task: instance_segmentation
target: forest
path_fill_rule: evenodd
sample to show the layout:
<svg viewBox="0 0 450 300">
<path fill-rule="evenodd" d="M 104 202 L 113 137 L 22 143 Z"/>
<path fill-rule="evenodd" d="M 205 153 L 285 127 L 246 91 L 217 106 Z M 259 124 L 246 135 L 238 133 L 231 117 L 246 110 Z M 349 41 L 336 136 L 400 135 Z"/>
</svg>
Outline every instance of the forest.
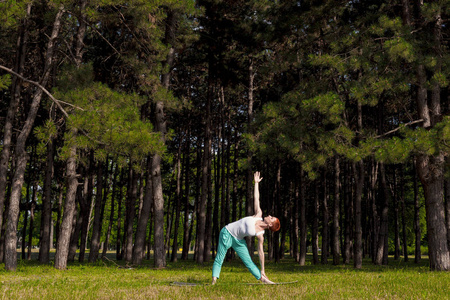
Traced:
<svg viewBox="0 0 450 300">
<path fill-rule="evenodd" d="M 123 1 L 101 0 L 0 0 L 0 260 L 8 271 L 16 271 L 19 260 L 31 259 L 31 251 L 39 251 L 38 261 L 64 270 L 70 261 L 97 262 L 111 250 L 117 259 L 138 266 L 145 260 L 154 260 L 154 268 L 164 268 L 168 261 L 193 260 L 200 265 L 214 259 L 220 229 L 228 223 L 253 214 L 253 172 L 261 171 L 261 207 L 264 213 L 279 217 L 282 230 L 267 234 L 265 248 L 268 260 L 277 262 L 290 255 L 302 266 L 311 252 L 313 264 L 351 264 L 359 270 L 365 257 L 377 265 L 387 265 L 390 259 L 419 262 L 424 254 L 429 258 L 431 270 L 450 271 L 450 139 L 449 32 L 450 1 L 446 0 L 303 0 L 139 0 Z M 255 240 L 247 239 L 247 245 L 253 254 Z"/>
</svg>

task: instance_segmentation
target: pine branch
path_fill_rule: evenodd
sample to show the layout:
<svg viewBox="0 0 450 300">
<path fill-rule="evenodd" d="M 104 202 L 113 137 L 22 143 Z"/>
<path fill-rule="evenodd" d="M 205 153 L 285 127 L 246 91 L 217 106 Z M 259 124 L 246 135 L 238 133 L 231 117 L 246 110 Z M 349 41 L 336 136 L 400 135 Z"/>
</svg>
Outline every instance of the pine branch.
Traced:
<svg viewBox="0 0 450 300">
<path fill-rule="evenodd" d="M 18 77 L 24 81 L 32 84 L 36 86 L 49 96 L 49 97 L 57 106 L 66 117 L 69 118 L 68 114 L 61 105 L 61 103 L 78 109 L 83 110 L 82 108 L 78 107 L 66 102 L 57 99 L 43 86 L 39 83 L 35 81 L 30 80 L 10 69 L 2 65 L 0 65 L 0 69 L 4 70 Z"/>
<path fill-rule="evenodd" d="M 68 114 L 65 110 L 61 105 L 61 103 L 75 108 L 83 111 L 85 110 L 81 108 L 74 105 L 57 99 L 43 86 L 39 83 L 28 79 L 12 70 L 2 65 L 0 65 L 0 69 L 4 70 L 18 77 L 24 81 L 32 84 L 36 86 L 41 89 L 44 93 L 48 95 L 50 99 L 54 102 L 68 120 L 70 118 Z M 79 130 L 89 139 L 99 144 L 104 145 L 104 143 L 97 140 L 91 137 L 90 137 L 88 133 L 82 129 Z"/>
<path fill-rule="evenodd" d="M 401 129 L 402 127 L 412 125 L 418 123 L 420 123 L 424 121 L 423 119 L 419 119 L 419 120 L 412 121 L 404 124 L 403 125 L 396 128 L 383 134 L 377 136 L 374 138 L 380 138 L 395 132 Z"/>
</svg>

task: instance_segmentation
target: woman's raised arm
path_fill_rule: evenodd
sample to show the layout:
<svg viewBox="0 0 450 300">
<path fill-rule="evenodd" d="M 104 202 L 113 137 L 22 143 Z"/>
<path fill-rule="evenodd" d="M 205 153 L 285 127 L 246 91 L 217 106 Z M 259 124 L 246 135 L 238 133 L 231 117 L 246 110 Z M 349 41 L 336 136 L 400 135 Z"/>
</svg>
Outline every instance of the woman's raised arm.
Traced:
<svg viewBox="0 0 450 300">
<path fill-rule="evenodd" d="M 259 183 L 262 179 L 260 176 L 260 171 L 259 173 L 258 171 L 254 173 L 254 180 L 255 184 L 254 189 L 254 209 L 255 217 L 262 217 L 262 211 L 260 207 L 260 198 L 259 187 Z"/>
</svg>

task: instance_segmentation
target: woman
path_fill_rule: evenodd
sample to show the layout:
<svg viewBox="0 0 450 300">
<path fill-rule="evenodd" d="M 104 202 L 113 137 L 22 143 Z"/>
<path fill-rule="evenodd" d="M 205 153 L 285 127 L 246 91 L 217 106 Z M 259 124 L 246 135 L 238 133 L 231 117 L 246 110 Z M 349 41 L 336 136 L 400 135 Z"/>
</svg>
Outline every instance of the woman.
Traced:
<svg viewBox="0 0 450 300">
<path fill-rule="evenodd" d="M 220 231 L 217 253 L 213 266 L 212 273 L 212 284 L 214 284 L 219 277 L 223 261 L 227 251 L 231 246 L 236 252 L 249 270 L 257 280 L 261 280 L 262 283 L 271 284 L 275 283 L 269 280 L 265 273 L 264 262 L 264 254 L 263 245 L 265 228 L 274 232 L 280 230 L 280 223 L 277 217 L 268 216 L 262 219 L 262 212 L 260 206 L 259 182 L 261 181 L 260 172 L 255 172 L 254 177 L 255 184 L 254 193 L 254 203 L 255 215 L 247 217 L 227 225 Z M 253 263 L 248 250 L 245 239 L 246 236 L 256 236 L 258 240 L 258 253 L 260 262 L 261 270 Z"/>
</svg>

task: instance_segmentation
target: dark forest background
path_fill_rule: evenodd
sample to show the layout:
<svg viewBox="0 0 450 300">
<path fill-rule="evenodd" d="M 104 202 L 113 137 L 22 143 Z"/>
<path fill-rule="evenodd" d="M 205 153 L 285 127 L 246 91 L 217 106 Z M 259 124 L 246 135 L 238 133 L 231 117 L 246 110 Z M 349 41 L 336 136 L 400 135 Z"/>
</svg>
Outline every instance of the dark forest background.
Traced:
<svg viewBox="0 0 450 300">
<path fill-rule="evenodd" d="M 152 259 L 156 268 L 164 267 L 167 260 L 193 259 L 202 264 L 214 258 L 219 230 L 227 223 L 253 213 L 253 171 L 261 171 L 261 205 L 264 213 L 280 217 L 281 231 L 267 235 L 267 259 L 278 261 L 289 254 L 302 266 L 310 252 L 314 263 L 351 264 L 361 269 L 363 257 L 370 257 L 375 264 L 388 264 L 388 258 L 420 261 L 422 255 L 429 255 L 431 270 L 450 270 L 450 182 L 447 174 L 450 136 L 449 49 L 449 1 L 397 0 L 356 1 L 208 0 L 111 1 L 107 0 L 22 1 L 0 1 L 0 229 L 0 259 L 8 270 L 16 270 L 18 248 L 23 259 L 31 259 L 31 248 L 39 248 L 39 262 L 49 264 L 51 252 L 55 251 L 54 266 L 63 270 L 73 260 L 96 262 L 110 250 L 116 251 L 116 258 L 139 266 L 144 259 Z M 247 245 L 254 250 L 251 238 Z"/>
</svg>

